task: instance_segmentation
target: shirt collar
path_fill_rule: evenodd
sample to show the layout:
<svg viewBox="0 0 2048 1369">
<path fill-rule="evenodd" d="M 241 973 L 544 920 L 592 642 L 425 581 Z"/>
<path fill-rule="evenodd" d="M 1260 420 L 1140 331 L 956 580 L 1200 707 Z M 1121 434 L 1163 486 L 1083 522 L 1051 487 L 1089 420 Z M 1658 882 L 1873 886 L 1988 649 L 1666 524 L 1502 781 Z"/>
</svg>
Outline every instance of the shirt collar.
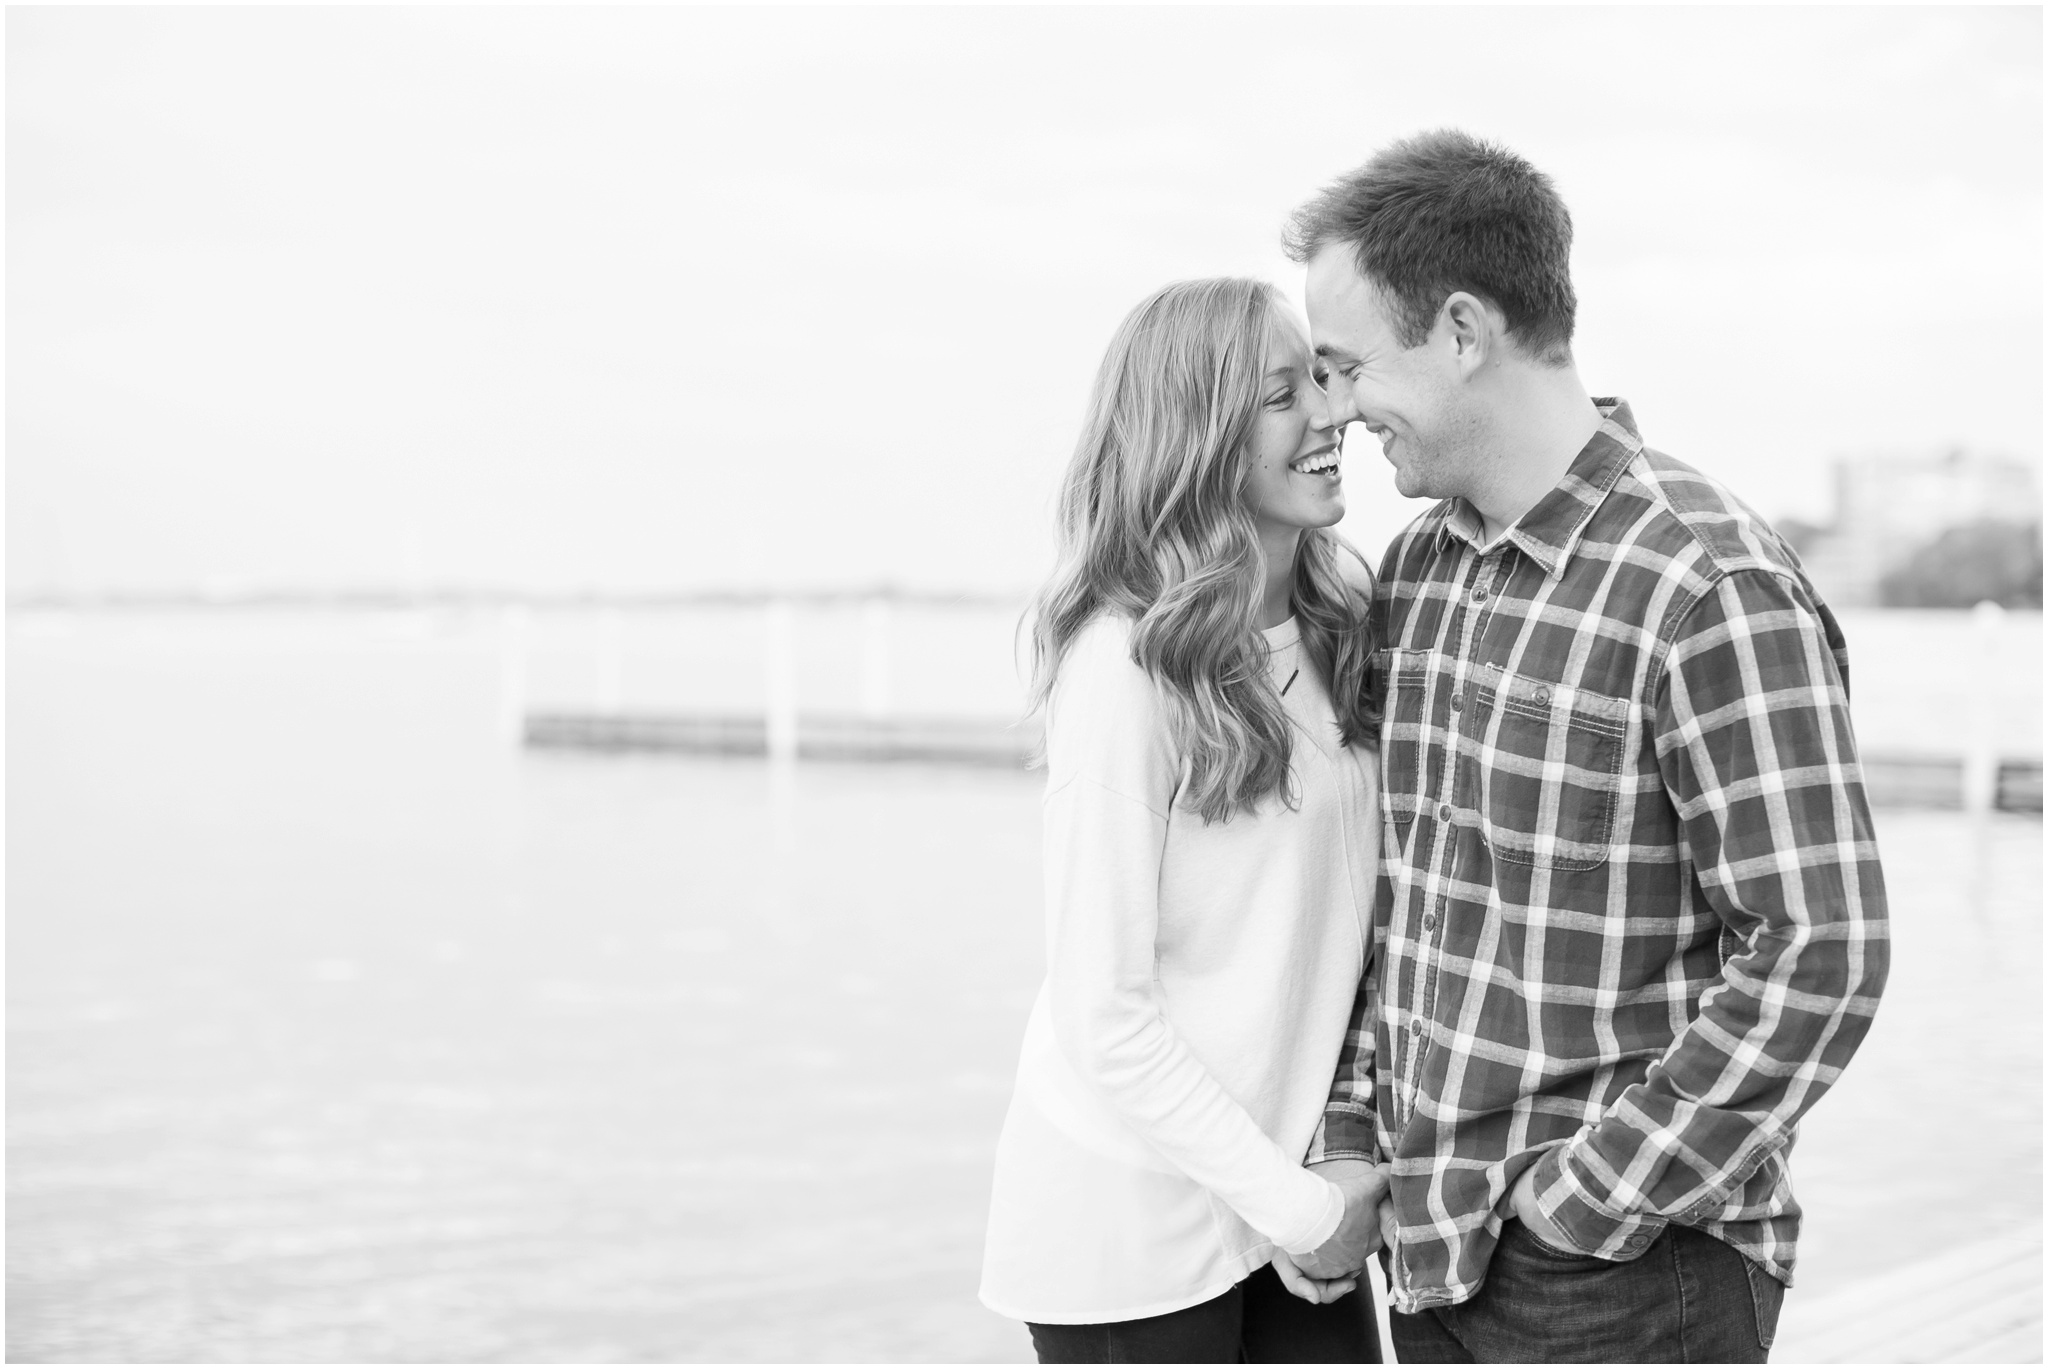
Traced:
<svg viewBox="0 0 2048 1369">
<path fill-rule="evenodd" d="M 1562 482 L 1531 507 L 1502 537 L 1538 564 L 1553 580 L 1560 576 L 1586 525 L 1616 481 L 1644 446 L 1628 403 L 1618 398 L 1597 398 L 1593 401 L 1602 416 L 1600 426 L 1572 463 Z M 1462 498 L 1453 498 L 1441 528 L 1439 538 L 1455 537 L 1475 547 L 1482 547 L 1483 523 L 1478 511 Z"/>
</svg>

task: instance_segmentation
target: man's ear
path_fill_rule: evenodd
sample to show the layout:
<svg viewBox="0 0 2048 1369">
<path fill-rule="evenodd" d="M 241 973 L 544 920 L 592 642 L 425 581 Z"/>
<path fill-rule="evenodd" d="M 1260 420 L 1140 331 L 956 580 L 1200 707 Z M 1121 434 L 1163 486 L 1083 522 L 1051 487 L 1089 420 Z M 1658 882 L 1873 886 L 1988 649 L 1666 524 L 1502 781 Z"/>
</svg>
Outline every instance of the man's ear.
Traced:
<svg viewBox="0 0 2048 1369">
<path fill-rule="evenodd" d="M 1468 378 L 1489 362 L 1498 358 L 1499 349 L 1505 345 L 1504 320 L 1498 310 L 1473 294 L 1459 290 L 1449 295 L 1440 309 L 1436 329 L 1462 375 Z"/>
</svg>

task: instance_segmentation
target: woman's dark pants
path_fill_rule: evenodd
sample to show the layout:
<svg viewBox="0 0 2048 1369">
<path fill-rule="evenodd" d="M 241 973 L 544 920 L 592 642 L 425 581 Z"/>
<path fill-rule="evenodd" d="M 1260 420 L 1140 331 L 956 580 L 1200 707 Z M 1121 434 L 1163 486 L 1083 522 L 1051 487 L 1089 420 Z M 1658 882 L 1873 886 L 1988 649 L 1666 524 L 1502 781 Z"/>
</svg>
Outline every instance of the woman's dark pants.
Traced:
<svg viewBox="0 0 2048 1369">
<path fill-rule="evenodd" d="M 1390 1326 L 1396 1358 L 1403 1363 L 1514 1362 L 1673 1362 L 1754 1363 L 1766 1361 L 1784 1294 L 1782 1285 L 1735 1249 L 1704 1233 L 1672 1224 L 1635 1260 L 1619 1263 L 1566 1253 L 1540 1241 L 1512 1219 L 1504 1227 L 1480 1291 L 1467 1302 L 1411 1314 L 1391 1313 Z"/>
<path fill-rule="evenodd" d="M 1179 1311 L 1129 1321 L 1079 1325 L 1027 1323 L 1040 1363 L 1379 1363 L 1380 1357 L 1376 1325 L 1369 1297 L 1357 1290 L 1329 1304 L 1313 1305 L 1289 1294 L 1272 1268 L 1267 1265 L 1218 1298 Z"/>
</svg>

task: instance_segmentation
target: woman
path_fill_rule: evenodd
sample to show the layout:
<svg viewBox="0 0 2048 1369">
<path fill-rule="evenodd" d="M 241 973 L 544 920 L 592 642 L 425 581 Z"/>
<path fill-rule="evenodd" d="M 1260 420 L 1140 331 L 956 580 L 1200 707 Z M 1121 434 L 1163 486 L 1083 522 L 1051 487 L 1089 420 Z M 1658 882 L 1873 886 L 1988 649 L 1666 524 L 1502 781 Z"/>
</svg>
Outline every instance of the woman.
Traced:
<svg viewBox="0 0 2048 1369">
<path fill-rule="evenodd" d="M 1378 836 L 1366 575 L 1359 557 L 1329 529 L 1343 514 L 1339 443 L 1302 328 L 1269 284 L 1229 279 L 1172 284 L 1126 318 L 1105 356 L 1061 500 L 1062 563 L 1035 603 L 1036 705 L 1046 707 L 1048 780 L 1044 811 L 1049 974 L 1028 1023 L 1016 1091 L 1000 1142 L 982 1289 L 985 1304 L 1028 1323 L 1041 1361 L 1377 1361 L 1372 1311 L 1351 1281 L 1318 1285 L 1292 1266 L 1378 1194 L 1301 1167 L 1317 1128 L 1367 956 Z"/>
</svg>

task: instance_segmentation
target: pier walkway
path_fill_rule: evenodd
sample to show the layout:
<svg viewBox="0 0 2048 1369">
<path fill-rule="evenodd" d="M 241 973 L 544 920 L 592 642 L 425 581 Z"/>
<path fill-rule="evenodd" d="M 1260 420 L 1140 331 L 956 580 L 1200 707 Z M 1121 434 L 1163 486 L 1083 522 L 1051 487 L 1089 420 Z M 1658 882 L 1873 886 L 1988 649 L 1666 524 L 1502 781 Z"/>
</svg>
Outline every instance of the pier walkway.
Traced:
<svg viewBox="0 0 2048 1369">
<path fill-rule="evenodd" d="M 2025 1228 L 1931 1256 L 1815 1299 L 1789 1294 L 1771 1359 L 1779 1363 L 2030 1363 L 2042 1361 L 2042 1228 L 2038 1221 Z"/>
</svg>

